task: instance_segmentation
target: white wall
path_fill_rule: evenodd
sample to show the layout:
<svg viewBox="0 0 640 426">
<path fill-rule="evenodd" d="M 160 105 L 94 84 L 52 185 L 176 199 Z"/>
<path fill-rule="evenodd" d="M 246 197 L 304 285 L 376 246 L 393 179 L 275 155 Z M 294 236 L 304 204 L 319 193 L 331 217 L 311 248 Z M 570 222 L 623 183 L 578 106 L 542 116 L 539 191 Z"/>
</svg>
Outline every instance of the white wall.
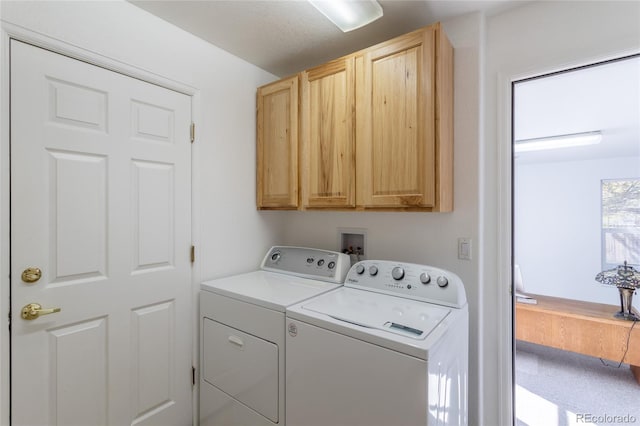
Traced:
<svg viewBox="0 0 640 426">
<path fill-rule="evenodd" d="M 540 73 L 640 50 L 640 2 L 534 2 L 488 19 L 485 45 L 485 20 L 474 14 L 445 22 L 445 29 L 455 47 L 455 211 L 447 214 L 403 213 L 370 213 L 256 212 L 254 198 L 255 88 L 274 77 L 151 16 L 129 4 L 117 2 L 15 3 L 2 1 L 0 13 L 3 19 L 198 88 L 198 140 L 194 165 L 200 175 L 194 185 L 199 202 L 196 213 L 199 240 L 198 263 L 202 279 L 251 269 L 272 242 L 300 244 L 336 249 L 336 227 L 367 227 L 369 256 L 438 265 L 457 272 L 465 282 L 470 304 L 471 331 L 470 384 L 470 425 L 499 425 L 508 400 L 500 387 L 504 371 L 511 367 L 501 359 L 500 349 L 505 345 L 500 330 L 510 318 L 498 304 L 509 290 L 500 273 L 508 259 L 499 259 L 498 250 L 510 234 L 509 209 L 502 202 L 510 183 L 500 172 L 509 169 L 504 150 L 509 150 L 509 98 L 498 97 L 498 88 L 506 92 L 511 78 Z M 474 239 L 474 260 L 457 261 L 456 240 L 460 235 Z M 7 317 L 4 305 L 0 317 Z"/>
<path fill-rule="evenodd" d="M 230 274 L 254 268 L 269 246 L 279 239 L 282 218 L 277 215 L 255 211 L 255 93 L 258 86 L 275 79 L 272 75 L 128 3 L 120 1 L 46 2 L 10 2 L 2 1 L 1 17 L 3 21 L 21 26 L 73 45 L 145 70 L 160 76 L 195 88 L 197 92 L 195 107 L 197 131 L 197 141 L 194 147 L 194 168 L 197 180 L 193 183 L 198 204 L 195 215 L 199 222 L 198 239 L 198 260 L 202 279 Z"/>
<path fill-rule="evenodd" d="M 521 268 L 526 292 L 619 306 L 619 294 L 615 287 L 603 285 L 595 281 L 596 274 L 601 271 L 601 179 L 640 177 L 640 157 L 625 157 L 563 162 L 520 164 L 516 160 L 514 188 L 514 258 Z"/>
<path fill-rule="evenodd" d="M 497 396 L 486 401 L 481 422 L 486 425 L 506 424 L 509 417 L 509 391 L 511 387 L 510 365 L 504 358 L 511 350 L 511 345 L 505 345 L 511 321 L 511 308 L 508 303 L 510 279 L 508 272 L 511 259 L 504 251 L 509 251 L 511 231 L 510 136 L 510 85 L 512 80 L 602 60 L 640 51 L 640 2 L 586 1 L 552 1 L 548 2 L 532 2 L 487 19 L 487 40 L 484 114 L 485 129 L 480 159 L 482 173 L 480 221 L 481 230 L 486 237 L 480 249 L 484 254 L 480 267 L 482 271 L 480 280 L 484 285 L 483 338 L 487 343 L 484 352 L 484 369 L 487 379 L 483 383 L 483 394 Z"/>
<path fill-rule="evenodd" d="M 18 26 L 145 71 L 193 88 L 197 140 L 193 149 L 194 193 L 195 209 L 193 213 L 197 248 L 195 275 L 197 281 L 254 269 L 270 245 L 281 242 L 283 217 L 277 214 L 258 212 L 255 205 L 255 99 L 256 87 L 273 80 L 274 76 L 207 43 L 126 2 L 118 1 L 56 2 L 13 2 L 1 1 L 0 15 L 3 22 Z M 0 358 L 3 367 L 0 373 L 2 404 L 0 411 L 0 423 L 5 424 L 7 414 L 7 338 L 3 322 Z M 6 318 L 8 313 L 8 278 L 2 278 L 2 303 L 0 307 L 0 318 Z M 3 87 L 1 98 L 4 112 L 8 103 L 7 87 Z M 6 73 L 7 46 L 3 46 L 2 73 Z M 7 183 L 3 180 L 1 200 L 7 200 Z M 2 240 L 2 259 L 8 259 L 7 247 Z M 0 276 L 9 277 L 6 269 Z M 6 139 L 6 126 L 1 136 Z M 6 179 L 6 167 L 1 176 Z M 8 235 L 5 228 L 1 235 Z"/>
<path fill-rule="evenodd" d="M 478 244 L 478 182 L 479 178 L 478 153 L 480 126 L 480 110 L 482 17 L 476 13 L 444 22 L 444 28 L 455 49 L 454 102 L 455 114 L 454 131 L 455 136 L 454 153 L 454 211 L 449 213 L 321 212 L 282 212 L 287 221 L 285 233 L 287 244 L 314 246 L 338 251 L 338 228 L 365 228 L 367 232 L 367 259 L 385 259 L 433 265 L 454 271 L 462 278 L 466 288 L 470 311 L 470 424 L 478 424 L 478 413 L 481 399 L 479 380 L 480 363 L 479 338 L 482 334 L 478 311 L 481 294 L 478 281 L 478 259 L 477 255 L 470 261 L 457 260 L 457 237 L 468 237 Z"/>
</svg>

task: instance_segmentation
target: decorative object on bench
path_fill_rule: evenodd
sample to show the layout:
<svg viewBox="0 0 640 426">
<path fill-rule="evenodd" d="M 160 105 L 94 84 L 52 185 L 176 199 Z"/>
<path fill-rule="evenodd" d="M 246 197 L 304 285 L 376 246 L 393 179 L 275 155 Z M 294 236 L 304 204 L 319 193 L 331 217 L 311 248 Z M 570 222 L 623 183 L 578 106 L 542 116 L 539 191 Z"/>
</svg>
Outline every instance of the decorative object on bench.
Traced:
<svg viewBox="0 0 640 426">
<path fill-rule="evenodd" d="M 620 265 L 613 269 L 600 272 L 595 277 L 596 281 L 609 285 L 614 285 L 618 288 L 620 295 L 621 307 L 621 311 L 613 315 L 617 318 L 621 318 L 626 320 L 637 321 L 640 319 L 636 314 L 632 312 L 632 301 L 633 295 L 638 287 L 640 287 L 640 272 L 627 264 L 626 260 L 623 265 Z"/>
</svg>

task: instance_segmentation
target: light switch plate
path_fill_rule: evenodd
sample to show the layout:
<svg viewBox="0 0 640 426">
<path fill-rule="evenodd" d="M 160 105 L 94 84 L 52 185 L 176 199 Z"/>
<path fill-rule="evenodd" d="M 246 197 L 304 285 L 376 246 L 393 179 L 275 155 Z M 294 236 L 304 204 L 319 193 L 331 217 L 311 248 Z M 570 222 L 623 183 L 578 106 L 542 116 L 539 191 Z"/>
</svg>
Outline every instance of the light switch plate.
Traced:
<svg viewBox="0 0 640 426">
<path fill-rule="evenodd" d="M 463 260 L 472 260 L 472 240 L 469 238 L 458 238 L 458 259 Z"/>
</svg>

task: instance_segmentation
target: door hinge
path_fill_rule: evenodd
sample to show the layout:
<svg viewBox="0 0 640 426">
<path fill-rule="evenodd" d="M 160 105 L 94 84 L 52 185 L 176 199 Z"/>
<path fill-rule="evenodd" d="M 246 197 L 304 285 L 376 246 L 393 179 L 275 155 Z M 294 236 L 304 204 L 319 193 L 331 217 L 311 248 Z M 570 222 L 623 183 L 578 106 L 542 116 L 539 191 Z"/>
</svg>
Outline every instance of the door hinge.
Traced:
<svg viewBox="0 0 640 426">
<path fill-rule="evenodd" d="M 193 244 L 190 249 L 190 259 L 191 263 L 194 263 L 195 261 L 195 247 Z"/>
<path fill-rule="evenodd" d="M 196 369 L 193 365 L 192 367 L 192 386 L 195 386 L 196 382 Z"/>
<path fill-rule="evenodd" d="M 190 137 L 191 143 L 194 143 L 195 139 L 195 123 L 192 122 L 190 126 Z"/>
</svg>

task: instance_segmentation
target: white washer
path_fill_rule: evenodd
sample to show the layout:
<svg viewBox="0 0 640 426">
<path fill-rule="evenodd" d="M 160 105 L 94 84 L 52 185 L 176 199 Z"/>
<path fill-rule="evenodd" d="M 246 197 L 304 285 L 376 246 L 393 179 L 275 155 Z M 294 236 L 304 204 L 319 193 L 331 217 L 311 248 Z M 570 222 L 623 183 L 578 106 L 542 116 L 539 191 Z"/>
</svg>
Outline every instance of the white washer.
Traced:
<svg viewBox="0 0 640 426">
<path fill-rule="evenodd" d="M 361 261 L 350 269 L 343 287 L 287 308 L 286 367 L 286 417 L 288 426 L 325 426 L 330 425 L 353 426 L 412 426 L 467 425 L 468 351 L 468 308 L 463 283 L 454 273 L 430 266 L 384 261 Z"/>
<path fill-rule="evenodd" d="M 270 248 L 261 265 L 261 270 L 202 283 L 200 295 L 201 342 L 200 389 L 200 426 L 271 426 L 284 424 L 285 390 L 284 376 L 285 366 L 285 311 L 286 307 L 341 286 L 350 265 L 350 260 L 347 255 L 335 252 L 306 248 L 281 246 Z"/>
</svg>

